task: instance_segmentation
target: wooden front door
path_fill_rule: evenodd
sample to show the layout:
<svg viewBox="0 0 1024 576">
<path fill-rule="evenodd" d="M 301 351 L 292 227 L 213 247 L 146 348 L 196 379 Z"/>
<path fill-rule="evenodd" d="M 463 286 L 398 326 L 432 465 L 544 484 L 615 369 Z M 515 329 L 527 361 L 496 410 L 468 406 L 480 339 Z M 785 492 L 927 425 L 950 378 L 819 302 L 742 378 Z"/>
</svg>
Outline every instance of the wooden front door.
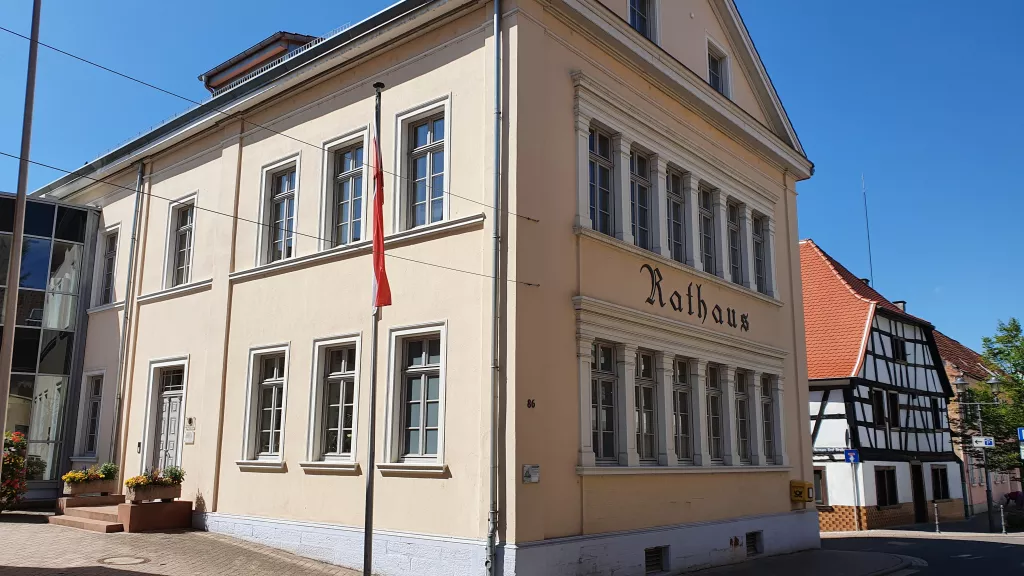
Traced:
<svg viewBox="0 0 1024 576">
<path fill-rule="evenodd" d="M 156 409 L 157 415 L 154 432 L 156 449 L 153 454 L 151 465 L 153 469 L 162 470 L 168 466 L 177 465 L 180 448 L 179 428 L 180 424 L 183 389 L 183 371 L 180 367 L 162 370 L 160 377 L 160 392 Z"/>
</svg>

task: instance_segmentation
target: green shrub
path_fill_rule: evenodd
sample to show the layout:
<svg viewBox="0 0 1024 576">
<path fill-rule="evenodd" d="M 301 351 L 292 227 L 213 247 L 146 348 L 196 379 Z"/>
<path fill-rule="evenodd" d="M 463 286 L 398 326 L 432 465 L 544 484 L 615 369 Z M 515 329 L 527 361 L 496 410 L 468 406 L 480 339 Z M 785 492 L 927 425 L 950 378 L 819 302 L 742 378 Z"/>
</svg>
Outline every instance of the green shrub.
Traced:
<svg viewBox="0 0 1024 576">
<path fill-rule="evenodd" d="M 162 471 L 161 476 L 172 485 L 180 485 L 185 477 L 185 472 L 181 467 L 175 466 L 168 466 Z"/>
<path fill-rule="evenodd" d="M 101 465 L 98 470 L 102 478 L 106 480 L 116 479 L 119 469 L 117 465 L 111 462 L 108 462 Z"/>
</svg>

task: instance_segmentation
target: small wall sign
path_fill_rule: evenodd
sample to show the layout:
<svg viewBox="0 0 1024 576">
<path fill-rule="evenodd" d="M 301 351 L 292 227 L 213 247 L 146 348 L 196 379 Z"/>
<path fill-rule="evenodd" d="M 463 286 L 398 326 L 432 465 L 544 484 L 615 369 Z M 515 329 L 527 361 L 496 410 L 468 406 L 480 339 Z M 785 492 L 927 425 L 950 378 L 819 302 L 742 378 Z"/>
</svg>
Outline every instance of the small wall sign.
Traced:
<svg viewBox="0 0 1024 576">
<path fill-rule="evenodd" d="M 540 465 L 523 465 L 523 483 L 540 483 Z"/>
</svg>

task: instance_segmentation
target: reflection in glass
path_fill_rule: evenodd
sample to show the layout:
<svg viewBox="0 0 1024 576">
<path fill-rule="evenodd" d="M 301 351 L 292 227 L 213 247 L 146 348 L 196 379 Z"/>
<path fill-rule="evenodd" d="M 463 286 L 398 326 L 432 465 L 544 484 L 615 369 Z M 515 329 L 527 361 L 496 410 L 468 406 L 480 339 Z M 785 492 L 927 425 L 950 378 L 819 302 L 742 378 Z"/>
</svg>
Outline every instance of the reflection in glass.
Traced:
<svg viewBox="0 0 1024 576">
<path fill-rule="evenodd" d="M 26 203 L 26 211 L 24 221 L 24 233 L 28 235 L 50 237 L 53 232 L 53 228 L 55 212 L 55 205 L 29 201 Z"/>
<path fill-rule="evenodd" d="M 11 244 L 13 237 L 11 234 L 0 234 L 0 285 L 7 286 L 7 277 Z"/>
<path fill-rule="evenodd" d="M 20 432 L 28 436 L 31 416 L 33 390 L 35 377 L 30 375 L 12 375 L 11 385 L 6 424 L 6 432 Z"/>
<path fill-rule="evenodd" d="M 25 237 L 23 246 L 20 281 L 21 288 L 44 289 L 48 278 L 51 241 Z"/>
<path fill-rule="evenodd" d="M 68 379 L 66 377 L 38 376 L 35 383 L 32 399 L 28 438 L 29 442 L 38 441 L 52 442 L 57 440 L 62 410 L 63 398 L 66 392 Z"/>
<path fill-rule="evenodd" d="M 14 198 L 12 196 L 4 195 L 0 195 L 0 232 L 4 232 L 13 233 L 13 226 L 15 202 Z"/>
<path fill-rule="evenodd" d="M 40 291 L 30 290 L 18 290 L 18 304 L 16 308 L 16 325 L 23 326 L 33 326 L 37 327 L 41 325 L 43 316 L 44 297 L 44 293 Z"/>
<path fill-rule="evenodd" d="M 88 213 L 82 210 L 63 206 L 58 206 L 56 216 L 56 225 L 54 233 L 54 237 L 61 240 L 67 240 L 79 243 L 84 243 L 85 237 L 87 217 Z"/>
<path fill-rule="evenodd" d="M 48 330 L 43 330 L 39 353 L 39 363 L 38 372 L 42 374 L 59 374 L 63 375 L 70 374 L 73 345 L 74 333 Z"/>
<path fill-rule="evenodd" d="M 53 442 L 29 442 L 28 445 L 26 463 L 26 476 L 27 480 L 54 480 L 57 476 L 57 468 L 54 464 L 54 458 L 56 454 L 57 443 Z"/>
<path fill-rule="evenodd" d="M 13 350 L 12 372 L 27 372 L 31 373 L 36 371 L 36 364 L 40 338 L 40 330 L 36 328 L 30 328 L 18 327 L 15 331 Z"/>
<path fill-rule="evenodd" d="M 75 324 L 77 307 L 77 296 L 66 294 L 46 293 L 45 304 L 42 313 L 42 324 L 44 328 L 50 328 L 60 330 L 72 330 Z"/>
<path fill-rule="evenodd" d="M 63 242 L 55 241 L 49 269 L 49 281 L 46 290 L 67 293 L 73 293 L 77 290 L 80 276 L 83 249 L 83 245 L 76 245 Z"/>
</svg>

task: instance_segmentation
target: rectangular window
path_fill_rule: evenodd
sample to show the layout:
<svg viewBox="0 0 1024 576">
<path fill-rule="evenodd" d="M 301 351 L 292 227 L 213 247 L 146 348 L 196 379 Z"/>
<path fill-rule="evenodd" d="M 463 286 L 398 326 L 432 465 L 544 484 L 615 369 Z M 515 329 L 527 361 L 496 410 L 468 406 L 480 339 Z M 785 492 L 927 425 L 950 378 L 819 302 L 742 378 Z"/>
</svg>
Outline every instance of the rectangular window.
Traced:
<svg viewBox="0 0 1024 576">
<path fill-rule="evenodd" d="M 649 158 L 635 152 L 630 153 L 630 165 L 631 175 L 630 184 L 631 218 L 632 231 L 634 238 L 634 243 L 641 248 L 650 249 L 651 245 L 650 236 L 650 211 L 651 189 L 649 175 Z"/>
<path fill-rule="evenodd" d="M 682 192 L 682 178 L 677 172 L 669 172 L 666 177 L 667 205 L 667 220 L 670 251 L 672 259 L 678 262 L 685 262 L 685 242 L 686 234 L 684 202 Z"/>
<path fill-rule="evenodd" d="M 613 235 L 612 185 L 613 163 L 611 153 L 611 139 L 606 134 L 592 127 L 589 136 L 589 196 L 590 216 L 593 229 L 608 235 Z"/>
<path fill-rule="evenodd" d="M 294 253 L 295 207 L 296 169 L 292 167 L 272 175 L 269 206 L 270 222 L 270 234 L 269 251 L 267 257 L 267 262 L 273 262 L 293 257 Z"/>
<path fill-rule="evenodd" d="M 930 404 L 932 423 L 932 429 L 940 429 L 944 428 L 941 416 L 941 403 L 939 399 L 935 398 L 930 398 Z"/>
<path fill-rule="evenodd" d="M 761 379 L 760 398 L 762 410 L 762 432 L 764 452 L 766 463 L 773 463 L 776 461 L 774 427 L 774 406 L 772 392 L 773 381 L 770 375 L 762 375 Z"/>
<path fill-rule="evenodd" d="M 334 164 L 333 209 L 332 220 L 333 230 L 331 239 L 334 247 L 362 241 L 363 183 L 364 149 L 362 143 L 338 151 L 334 153 Z"/>
<path fill-rule="evenodd" d="M 708 56 L 708 81 L 714 90 L 724 95 L 726 94 L 724 74 L 725 74 L 724 57 L 715 54 L 709 51 Z"/>
<path fill-rule="evenodd" d="M 712 274 L 716 274 L 715 265 L 715 241 L 713 207 L 712 195 L 711 191 L 701 188 L 699 191 L 699 198 L 700 202 L 699 211 L 699 219 L 701 246 L 701 254 L 704 271 Z"/>
<path fill-rule="evenodd" d="M 888 417 L 890 427 L 895 428 L 901 427 L 900 408 L 899 393 L 895 392 L 890 392 L 887 399 Z"/>
<path fill-rule="evenodd" d="M 900 337 L 892 336 L 891 338 L 892 354 L 892 358 L 894 361 L 903 363 L 907 362 L 907 349 L 906 340 Z"/>
<path fill-rule="evenodd" d="M 636 443 L 640 461 L 653 461 L 657 459 L 656 442 L 655 404 L 656 392 L 656 386 L 654 378 L 654 357 L 651 353 L 637 352 L 635 371 L 635 407 L 634 422 L 636 433 Z"/>
<path fill-rule="evenodd" d="M 101 299 L 100 304 L 111 304 L 114 300 L 114 288 L 116 259 L 118 242 L 118 231 L 115 230 L 106 234 L 103 241 L 103 263 L 101 283 Z"/>
<path fill-rule="evenodd" d="M 827 491 L 826 470 L 821 468 L 816 468 L 813 472 L 813 481 L 814 497 L 817 505 L 827 505 Z"/>
<path fill-rule="evenodd" d="M 592 446 L 597 460 L 612 461 L 616 460 L 616 381 L 614 348 L 607 344 L 595 343 L 592 349 L 592 406 L 591 417 L 593 441 Z"/>
<path fill-rule="evenodd" d="M 877 426 L 884 426 L 886 422 L 885 395 L 883 391 L 879 390 L 872 390 L 871 393 L 873 423 Z"/>
<path fill-rule="evenodd" d="M 258 408 L 256 436 L 258 457 L 275 457 L 280 455 L 284 397 L 285 359 L 285 354 L 271 354 L 259 358 L 260 373 L 257 392 Z"/>
<path fill-rule="evenodd" d="M 402 433 L 400 454 L 406 459 L 429 458 L 436 458 L 439 454 L 441 427 L 441 339 L 439 334 L 433 334 L 404 340 L 404 360 L 402 374 Z"/>
<path fill-rule="evenodd" d="M 650 0 L 629 0 L 629 16 L 630 26 L 646 38 L 653 39 L 651 31 L 652 19 Z"/>
<path fill-rule="evenodd" d="M 950 498 L 948 480 L 947 470 L 945 466 L 939 467 L 931 466 L 932 486 L 932 490 L 933 500 L 944 500 Z"/>
<path fill-rule="evenodd" d="M 747 373 L 742 371 L 735 372 L 735 414 L 738 454 L 741 462 L 749 463 L 751 459 L 749 419 L 749 391 L 747 377 Z"/>
<path fill-rule="evenodd" d="M 722 393 L 719 366 L 712 364 L 708 364 L 706 370 L 706 393 L 707 415 L 707 427 L 710 459 L 714 462 L 721 462 L 723 458 L 722 423 L 723 412 L 722 399 Z"/>
<path fill-rule="evenodd" d="M 689 364 L 683 360 L 676 362 L 675 377 L 673 388 L 673 406 L 675 449 L 678 460 L 691 461 L 693 456 L 691 422 L 690 414 L 691 390 L 689 383 Z"/>
<path fill-rule="evenodd" d="M 883 469 L 875 468 L 875 482 L 877 506 L 890 506 L 899 504 L 898 495 L 896 473 L 896 469 L 888 468 Z"/>
<path fill-rule="evenodd" d="M 752 239 L 754 258 L 754 264 L 755 286 L 757 291 L 764 294 L 768 294 L 768 288 L 766 272 L 766 256 L 764 236 L 765 228 L 765 217 L 754 217 L 752 220 Z"/>
<path fill-rule="evenodd" d="M 742 283 L 742 263 L 739 222 L 739 207 L 734 203 L 730 202 L 727 207 L 728 217 L 728 235 L 730 267 L 730 277 L 731 281 L 738 284 Z"/>
<path fill-rule="evenodd" d="M 327 350 L 323 378 L 321 451 L 324 459 L 352 455 L 354 418 L 356 354 L 354 345 Z"/>
<path fill-rule="evenodd" d="M 174 210 L 174 246 L 172 286 L 177 286 L 190 282 L 193 244 L 194 204 L 186 204 Z"/>
<path fill-rule="evenodd" d="M 409 162 L 411 167 L 410 192 L 407 204 L 407 229 L 441 221 L 444 217 L 445 138 L 445 119 L 443 113 L 412 123 L 410 127 Z"/>
<path fill-rule="evenodd" d="M 89 377 L 87 391 L 89 395 L 85 406 L 86 414 L 85 443 L 83 454 L 87 456 L 96 456 L 100 418 L 100 414 L 102 399 L 102 392 L 103 380 L 102 376 Z"/>
</svg>

